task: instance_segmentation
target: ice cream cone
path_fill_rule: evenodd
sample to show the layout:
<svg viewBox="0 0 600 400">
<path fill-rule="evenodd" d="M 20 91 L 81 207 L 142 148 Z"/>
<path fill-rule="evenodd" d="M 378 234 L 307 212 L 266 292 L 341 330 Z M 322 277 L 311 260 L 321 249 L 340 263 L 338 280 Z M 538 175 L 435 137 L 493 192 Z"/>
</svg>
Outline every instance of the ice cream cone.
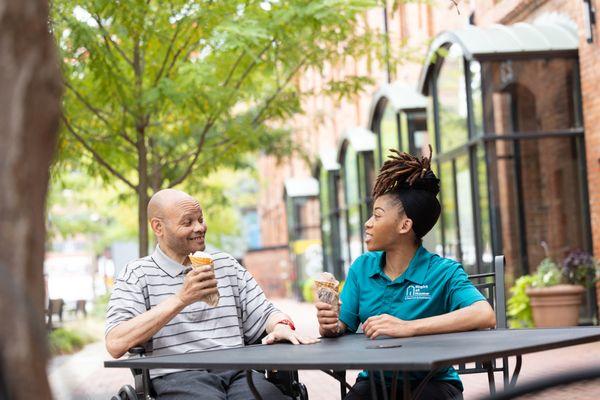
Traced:
<svg viewBox="0 0 600 400">
<path fill-rule="evenodd" d="M 207 265 L 210 265 L 214 273 L 214 265 L 212 257 L 210 254 L 203 252 L 198 251 L 193 254 L 188 255 L 189 260 L 192 268 L 196 268 Z M 219 293 L 217 292 L 206 297 L 204 301 L 211 307 L 216 307 L 219 302 Z"/>
<path fill-rule="evenodd" d="M 335 309 L 337 310 L 339 306 L 339 283 L 332 274 L 323 271 L 314 283 L 315 299 L 321 302 L 329 304 Z"/>
</svg>

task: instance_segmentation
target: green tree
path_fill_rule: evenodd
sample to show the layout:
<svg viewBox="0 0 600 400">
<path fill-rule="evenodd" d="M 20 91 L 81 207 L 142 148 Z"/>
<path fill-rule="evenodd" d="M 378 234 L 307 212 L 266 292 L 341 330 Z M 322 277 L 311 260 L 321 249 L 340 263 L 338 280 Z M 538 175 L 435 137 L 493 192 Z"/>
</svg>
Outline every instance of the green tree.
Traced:
<svg viewBox="0 0 600 400">
<path fill-rule="evenodd" d="M 53 175 L 47 200 L 47 244 L 83 235 L 87 236 L 90 246 L 89 250 L 99 255 L 114 242 L 135 239 L 137 234 L 137 221 L 135 217 L 135 202 L 133 197 L 119 197 L 119 189 L 103 186 L 99 177 L 91 177 L 79 171 L 64 171 Z M 239 237 L 240 209 L 255 203 L 255 194 L 252 190 L 256 183 L 252 171 L 234 171 L 221 169 L 205 178 L 206 182 L 190 182 L 184 185 L 186 191 L 200 199 L 205 213 L 210 234 L 207 238 L 207 242 L 214 246 L 231 253 L 239 252 L 240 249 L 226 248 L 223 238 Z M 126 189 L 117 182 L 121 190 Z"/>
<path fill-rule="evenodd" d="M 242 154 L 259 150 L 283 157 L 297 150 L 285 128 L 285 121 L 301 110 L 302 89 L 296 78 L 306 68 L 322 69 L 324 65 L 339 65 L 349 58 L 381 53 L 381 41 L 362 20 L 362 13 L 377 2 L 373 0 L 230 0 L 226 1 L 152 0 L 56 0 L 52 2 L 51 25 L 60 50 L 66 90 L 64 98 L 59 162 L 72 164 L 111 185 L 118 180 L 137 198 L 140 256 L 148 252 L 148 239 L 146 207 L 150 194 L 164 188 L 177 186 L 188 180 L 200 180 L 221 167 L 237 168 L 245 165 Z M 342 96 L 357 92 L 370 80 L 359 76 L 346 76 L 340 81 L 330 81 L 324 90 Z"/>
</svg>

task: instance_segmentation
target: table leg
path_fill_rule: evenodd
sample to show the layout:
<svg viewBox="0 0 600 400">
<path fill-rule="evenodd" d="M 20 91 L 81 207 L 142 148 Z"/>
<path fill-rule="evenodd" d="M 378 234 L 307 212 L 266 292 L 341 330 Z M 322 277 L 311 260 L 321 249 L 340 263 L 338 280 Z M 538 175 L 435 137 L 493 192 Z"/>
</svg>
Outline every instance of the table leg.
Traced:
<svg viewBox="0 0 600 400">
<path fill-rule="evenodd" d="M 374 375 L 374 371 L 367 371 L 369 377 L 370 385 L 371 396 L 372 400 L 378 400 L 378 396 L 377 395 L 375 379 Z"/>
<path fill-rule="evenodd" d="M 412 399 L 411 390 L 410 384 L 409 373 L 405 371 L 403 371 L 403 400 L 410 400 Z"/>
<path fill-rule="evenodd" d="M 252 374 L 252 370 L 246 370 L 245 373 L 247 382 L 250 389 L 255 399 L 256 400 L 263 400 L 262 397 L 256 388 L 253 382 Z"/>
<path fill-rule="evenodd" d="M 487 370 L 489 389 L 490 387 L 490 395 L 493 396 L 496 394 L 496 389 L 494 371 L 492 361 L 486 361 L 482 362 L 483 367 Z"/>
<path fill-rule="evenodd" d="M 516 363 L 515 368 L 513 372 L 513 375 L 510 381 L 510 386 L 513 387 L 516 385 L 519 374 L 521 369 L 522 363 L 522 356 L 517 354 L 516 359 Z"/>
<path fill-rule="evenodd" d="M 426 385 L 431 379 L 437 371 L 438 370 L 431 370 L 419 384 L 415 389 L 413 398 L 417 400 L 419 399 Z M 408 379 L 408 373 L 404 372 L 404 379 Z M 409 387 L 410 389 L 410 384 Z"/>
<path fill-rule="evenodd" d="M 396 400 L 397 394 L 397 384 L 398 376 L 399 372 L 394 370 L 392 378 L 391 396 L 391 400 Z"/>
<path fill-rule="evenodd" d="M 388 396 L 386 384 L 385 380 L 384 371 L 380 370 L 379 372 L 380 376 L 380 381 L 383 398 L 383 400 L 388 400 Z"/>
</svg>

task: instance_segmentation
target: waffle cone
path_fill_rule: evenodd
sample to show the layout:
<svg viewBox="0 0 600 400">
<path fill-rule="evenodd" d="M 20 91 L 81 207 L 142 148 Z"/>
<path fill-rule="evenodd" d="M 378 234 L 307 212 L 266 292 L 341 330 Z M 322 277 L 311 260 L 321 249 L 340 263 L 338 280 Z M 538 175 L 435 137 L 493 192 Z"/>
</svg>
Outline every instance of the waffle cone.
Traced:
<svg viewBox="0 0 600 400">
<path fill-rule="evenodd" d="M 190 261 L 193 266 L 198 265 L 209 265 L 213 263 L 213 261 L 211 258 L 197 257 L 190 255 L 188 257 Z"/>
<path fill-rule="evenodd" d="M 315 286 L 318 288 L 329 288 L 329 289 L 337 291 L 339 287 L 339 284 L 335 282 L 329 282 L 316 280 L 315 282 Z"/>
<path fill-rule="evenodd" d="M 212 258 L 200 257 L 196 257 L 192 255 L 188 256 L 192 268 L 206 265 L 210 265 L 214 270 L 214 266 Z M 220 297 L 218 292 L 207 296 L 202 300 L 211 307 L 215 307 L 218 305 Z"/>
<path fill-rule="evenodd" d="M 339 284 L 337 283 L 331 282 L 315 281 L 314 288 L 315 298 L 317 301 L 329 304 L 336 310 L 338 309 L 339 305 L 339 295 L 338 290 Z"/>
</svg>

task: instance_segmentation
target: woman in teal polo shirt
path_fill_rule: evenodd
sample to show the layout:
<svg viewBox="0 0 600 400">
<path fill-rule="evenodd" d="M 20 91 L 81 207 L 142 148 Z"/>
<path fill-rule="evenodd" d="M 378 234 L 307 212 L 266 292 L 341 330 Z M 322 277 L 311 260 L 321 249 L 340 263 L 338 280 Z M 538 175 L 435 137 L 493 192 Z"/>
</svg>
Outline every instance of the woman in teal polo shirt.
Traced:
<svg viewBox="0 0 600 400">
<path fill-rule="evenodd" d="M 320 334 L 327 337 L 338 336 L 346 332 L 355 332 L 361 322 L 366 336 L 372 339 L 382 336 L 404 337 L 490 328 L 495 327 L 495 314 L 481 293 L 472 285 L 460 263 L 428 252 L 422 245 L 422 237 L 431 230 L 439 218 L 441 207 L 436 197 L 439 192 L 439 181 L 430 168 L 431 148 L 429 157 L 419 158 L 397 151 L 383 164 L 373 190 L 374 203 L 372 216 L 365 224 L 365 241 L 368 251 L 356 259 L 351 266 L 342 292 L 339 314 L 329 304 L 317 303 Z M 462 399 L 462 384 L 455 370 L 451 367 L 440 371 L 426 384 L 421 399 Z M 370 398 L 370 385 L 366 372 L 362 372 L 347 399 Z M 410 374 L 412 387 L 416 387 L 429 371 Z M 391 375 L 386 374 L 387 383 L 391 384 Z"/>
</svg>

